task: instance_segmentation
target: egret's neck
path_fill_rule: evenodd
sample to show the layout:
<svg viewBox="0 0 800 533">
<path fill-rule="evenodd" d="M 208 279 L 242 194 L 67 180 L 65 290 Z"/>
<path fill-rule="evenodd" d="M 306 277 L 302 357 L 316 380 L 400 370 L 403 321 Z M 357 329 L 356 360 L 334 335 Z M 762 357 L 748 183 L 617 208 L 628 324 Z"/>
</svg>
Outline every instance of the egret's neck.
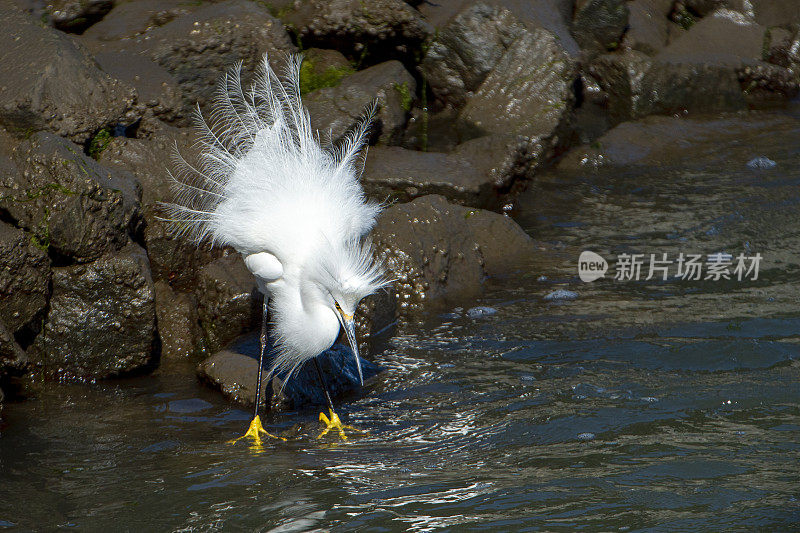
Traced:
<svg viewBox="0 0 800 533">
<path fill-rule="evenodd" d="M 285 350 L 299 361 L 313 357 L 330 348 L 338 336 L 340 327 L 334 311 L 327 304 L 318 288 L 305 283 L 293 283 L 289 280 L 272 290 L 272 309 L 275 314 L 272 321 L 276 332 L 283 343 Z"/>
</svg>

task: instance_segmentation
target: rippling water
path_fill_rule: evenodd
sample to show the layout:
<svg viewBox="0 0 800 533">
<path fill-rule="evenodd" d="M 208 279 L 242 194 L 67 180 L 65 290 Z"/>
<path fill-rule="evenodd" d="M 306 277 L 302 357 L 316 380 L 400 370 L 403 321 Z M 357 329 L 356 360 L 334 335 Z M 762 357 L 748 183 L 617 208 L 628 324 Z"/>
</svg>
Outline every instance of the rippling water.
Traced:
<svg viewBox="0 0 800 533">
<path fill-rule="evenodd" d="M 87 530 L 217 531 L 224 530 L 302 531 L 315 529 L 384 531 L 471 530 L 761 530 L 800 530 L 800 386 L 798 282 L 800 263 L 800 120 L 789 112 L 757 128 L 733 121 L 734 133 L 678 147 L 670 165 L 548 173 L 521 200 L 519 222 L 554 252 L 524 279 L 495 282 L 478 304 L 498 310 L 473 318 L 462 312 L 431 316 L 401 332 L 377 358 L 388 370 L 359 397 L 341 404 L 340 415 L 369 433 L 342 444 L 316 442 L 316 412 L 288 413 L 266 418 L 272 429 L 293 437 L 288 443 L 273 443 L 261 451 L 224 443 L 244 429 L 250 416 L 199 385 L 186 369 L 164 367 L 154 376 L 92 386 L 42 387 L 34 400 L 7 405 L 0 443 L 0 527 L 47 530 L 59 527 Z M 611 260 L 620 253 L 762 253 L 758 281 L 578 281 L 575 268 L 578 252 L 588 248 Z M 747 160 L 764 155 L 778 163 L 773 170 L 748 170 Z M 577 292 L 574 300 L 545 300 L 557 288 Z"/>
</svg>

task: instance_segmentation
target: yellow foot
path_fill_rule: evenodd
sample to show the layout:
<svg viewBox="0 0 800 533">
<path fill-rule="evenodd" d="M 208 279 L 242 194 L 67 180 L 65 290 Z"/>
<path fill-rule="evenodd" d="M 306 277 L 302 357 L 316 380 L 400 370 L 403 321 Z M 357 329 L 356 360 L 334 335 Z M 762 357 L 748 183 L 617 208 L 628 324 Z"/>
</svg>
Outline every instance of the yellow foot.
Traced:
<svg viewBox="0 0 800 533">
<path fill-rule="evenodd" d="M 346 429 L 366 433 L 365 431 L 349 425 L 344 425 L 337 414 L 329 408 L 330 418 L 321 412 L 318 420 L 326 426 L 324 430 L 318 435 L 317 440 L 328 434 L 333 429 L 337 430 L 339 437 L 343 440 L 348 440 L 344 430 Z"/>
<path fill-rule="evenodd" d="M 249 438 L 253 439 L 254 444 L 258 446 L 262 445 L 261 435 L 263 434 L 269 437 L 286 441 L 287 439 L 283 437 L 272 435 L 264 429 L 261 423 L 260 416 L 256 415 L 251 422 L 247 432 L 242 436 L 228 441 L 229 444 L 233 444 L 243 439 Z"/>
</svg>

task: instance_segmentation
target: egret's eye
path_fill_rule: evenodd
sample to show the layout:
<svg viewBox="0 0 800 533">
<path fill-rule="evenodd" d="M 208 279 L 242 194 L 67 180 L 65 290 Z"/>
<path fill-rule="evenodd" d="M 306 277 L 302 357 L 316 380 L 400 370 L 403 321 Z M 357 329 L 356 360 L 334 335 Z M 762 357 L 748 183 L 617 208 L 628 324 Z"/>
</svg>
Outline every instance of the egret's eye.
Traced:
<svg viewBox="0 0 800 533">
<path fill-rule="evenodd" d="M 340 312 L 341 313 L 343 312 L 338 301 L 334 300 L 336 310 Z"/>
</svg>

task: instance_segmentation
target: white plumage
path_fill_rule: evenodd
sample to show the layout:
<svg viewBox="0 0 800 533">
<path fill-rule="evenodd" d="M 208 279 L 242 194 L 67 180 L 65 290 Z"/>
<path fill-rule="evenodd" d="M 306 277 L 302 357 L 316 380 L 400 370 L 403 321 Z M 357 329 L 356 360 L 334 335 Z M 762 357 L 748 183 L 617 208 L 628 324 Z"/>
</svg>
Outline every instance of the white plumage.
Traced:
<svg viewBox="0 0 800 533">
<path fill-rule="evenodd" d="M 199 241 L 210 239 L 214 244 L 229 245 L 241 253 L 269 302 L 272 330 L 278 352 L 271 370 L 290 370 L 332 346 L 343 326 L 358 358 L 352 318 L 359 300 L 384 285 L 381 269 L 373 262 L 371 250 L 364 238 L 374 226 L 381 205 L 367 200 L 358 179 L 358 164 L 365 153 L 367 132 L 374 110 L 373 105 L 338 144 L 323 146 L 311 128 L 309 117 L 301 102 L 299 91 L 300 55 L 288 57 L 283 82 L 277 77 L 265 56 L 251 88 L 245 92 L 240 84 L 241 62 L 222 77 L 208 122 L 197 109 L 196 123 L 199 133 L 197 165 L 191 165 L 176 152 L 176 201 L 166 205 L 167 219 L 175 222 L 179 231 Z"/>
</svg>

